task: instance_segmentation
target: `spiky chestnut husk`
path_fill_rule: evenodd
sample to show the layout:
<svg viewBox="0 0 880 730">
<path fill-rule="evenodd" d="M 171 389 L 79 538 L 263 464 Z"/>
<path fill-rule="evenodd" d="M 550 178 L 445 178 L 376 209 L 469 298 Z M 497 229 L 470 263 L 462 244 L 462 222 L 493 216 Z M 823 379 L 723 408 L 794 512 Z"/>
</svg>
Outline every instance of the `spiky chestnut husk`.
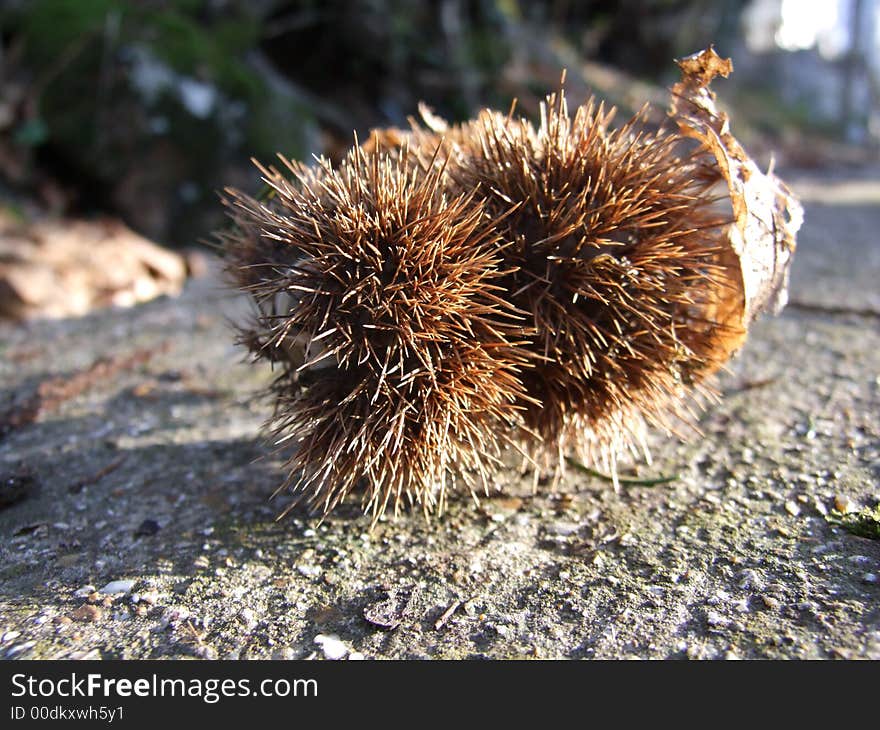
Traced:
<svg viewBox="0 0 880 730">
<path fill-rule="evenodd" d="M 451 195 L 441 186 L 445 172 L 438 166 L 421 173 L 408 163 L 406 150 L 392 158 L 380 150 L 355 149 L 336 170 L 324 161 L 315 170 L 286 161 L 289 180 L 275 168 L 262 169 L 273 199 L 262 202 L 230 190 L 228 202 L 237 226 L 226 242 L 231 254 L 229 270 L 257 303 L 258 314 L 241 337 L 256 357 L 280 363 L 282 370 L 273 387 L 276 403 L 274 430 L 279 442 L 295 442 L 296 448 L 288 464 L 291 484 L 310 504 L 326 514 L 360 484 L 362 507 L 376 517 L 405 503 L 421 504 L 427 511 L 444 504 L 450 472 L 470 488 L 488 490 L 492 471 L 527 398 L 519 373 L 528 358 L 516 349 L 522 328 L 515 308 L 499 296 L 504 246 L 478 200 L 469 195 Z"/>
<path fill-rule="evenodd" d="M 645 423 L 674 430 L 707 376 L 729 357 L 730 327 L 738 327 L 723 312 L 734 274 L 723 227 L 729 220 L 729 213 L 719 213 L 712 190 L 721 179 L 716 162 L 702 149 L 685 155 L 681 148 L 694 146 L 675 133 L 643 131 L 638 115 L 618 129 L 610 129 L 612 114 L 590 102 L 570 115 L 562 93 L 547 98 L 539 127 L 497 114 L 485 114 L 456 130 L 444 149 L 449 188 L 455 191 L 478 191 L 505 247 L 502 253 L 505 267 L 511 271 L 502 281 L 509 302 L 528 315 L 531 334 L 526 348 L 538 364 L 523 374 L 528 399 L 522 402 L 525 423 L 524 440 L 544 466 L 562 470 L 566 453 L 575 452 L 586 462 L 599 463 L 615 475 L 618 455 L 642 444 Z"/>
</svg>

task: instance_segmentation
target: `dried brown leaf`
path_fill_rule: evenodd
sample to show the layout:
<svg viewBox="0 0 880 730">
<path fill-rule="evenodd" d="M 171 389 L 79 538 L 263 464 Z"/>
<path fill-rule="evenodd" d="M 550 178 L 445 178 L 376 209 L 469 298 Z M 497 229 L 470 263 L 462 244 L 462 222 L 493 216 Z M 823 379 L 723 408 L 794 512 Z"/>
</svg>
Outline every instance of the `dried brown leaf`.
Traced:
<svg viewBox="0 0 880 730">
<path fill-rule="evenodd" d="M 743 330 L 763 311 L 779 312 L 786 304 L 790 263 L 796 247 L 795 236 L 803 221 L 803 208 L 789 189 L 771 170 L 763 173 L 730 132 L 728 116 L 717 108 L 715 95 L 709 88 L 710 82 L 718 75 L 726 77 L 734 70 L 730 59 L 722 59 L 711 47 L 677 61 L 682 73 L 682 80 L 673 87 L 670 113 L 684 135 L 698 139 L 713 154 L 728 186 L 735 222 L 729 229 L 729 238 L 732 250 L 738 259 L 741 276 L 739 302 L 733 303 Z"/>
</svg>

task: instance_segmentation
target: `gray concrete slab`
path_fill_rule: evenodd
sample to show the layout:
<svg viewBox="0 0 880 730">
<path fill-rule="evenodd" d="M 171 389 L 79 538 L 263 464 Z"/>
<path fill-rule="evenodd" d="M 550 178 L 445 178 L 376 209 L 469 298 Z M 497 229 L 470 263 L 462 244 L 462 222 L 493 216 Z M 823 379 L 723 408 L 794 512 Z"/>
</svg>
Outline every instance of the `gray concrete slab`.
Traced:
<svg viewBox="0 0 880 730">
<path fill-rule="evenodd" d="M 341 509 L 322 524 L 298 511 L 280 524 L 272 519 L 284 503 L 266 501 L 282 476 L 258 435 L 269 406 L 252 396 L 270 373 L 243 363 L 224 320 L 242 305 L 209 278 L 191 281 L 182 297 L 68 321 L 0 327 L 0 411 L 44 379 L 144 348 L 152 355 L 140 364 L 119 364 L 32 424 L 13 429 L 0 440 L 0 476 L 19 476 L 30 496 L 0 511 L 0 657 L 12 658 L 321 657 L 347 653 L 371 658 L 558 657 L 822 658 L 880 657 L 880 542 L 854 535 L 825 520 L 835 503 L 869 507 L 880 500 L 880 214 L 879 175 L 860 175 L 855 193 L 844 186 L 853 176 L 793 175 L 794 188 L 805 190 L 806 218 L 793 271 L 792 306 L 779 317 L 757 322 L 746 347 L 717 383 L 724 397 L 699 419 L 704 436 L 685 443 L 658 434 L 651 439 L 655 463 L 637 468 L 641 476 L 678 475 L 673 483 L 613 489 L 603 481 L 572 471 L 556 492 L 531 492 L 530 481 L 513 468 L 499 475 L 500 493 L 477 506 L 467 499 L 454 499 L 444 515 L 429 522 L 416 513 L 381 522 L 373 532 L 355 507 Z"/>
</svg>

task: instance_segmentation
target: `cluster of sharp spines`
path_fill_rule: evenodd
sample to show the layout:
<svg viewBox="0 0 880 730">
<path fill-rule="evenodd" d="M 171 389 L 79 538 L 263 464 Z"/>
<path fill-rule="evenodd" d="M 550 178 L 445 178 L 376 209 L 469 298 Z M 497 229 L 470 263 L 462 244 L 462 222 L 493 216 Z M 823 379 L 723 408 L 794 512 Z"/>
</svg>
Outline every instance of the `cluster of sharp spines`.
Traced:
<svg viewBox="0 0 880 730">
<path fill-rule="evenodd" d="M 539 469 L 562 469 L 568 452 L 613 472 L 621 452 L 643 448 L 646 424 L 672 431 L 726 354 L 715 350 L 719 327 L 713 308 L 726 284 L 726 264 L 719 255 L 724 218 L 715 209 L 712 188 L 719 180 L 700 149 L 683 154 L 683 139 L 671 132 L 645 133 L 638 115 L 616 130 L 611 127 L 614 112 L 589 102 L 570 115 L 562 93 L 547 97 L 537 129 L 526 120 L 484 111 L 472 122 L 438 131 L 421 128 L 379 136 L 355 147 L 337 167 L 322 159 L 312 167 L 282 159 L 283 169 L 259 167 L 271 194 L 261 201 L 231 190 L 226 201 L 236 226 L 226 241 L 232 275 L 256 304 L 257 314 L 240 338 L 255 355 L 283 365 L 273 387 L 276 406 L 273 428 L 279 443 L 295 442 L 286 484 L 324 514 L 359 488 L 364 509 L 376 519 L 388 509 L 415 502 L 429 511 L 443 506 L 450 478 L 486 492 L 506 447 L 516 447 Z"/>
</svg>

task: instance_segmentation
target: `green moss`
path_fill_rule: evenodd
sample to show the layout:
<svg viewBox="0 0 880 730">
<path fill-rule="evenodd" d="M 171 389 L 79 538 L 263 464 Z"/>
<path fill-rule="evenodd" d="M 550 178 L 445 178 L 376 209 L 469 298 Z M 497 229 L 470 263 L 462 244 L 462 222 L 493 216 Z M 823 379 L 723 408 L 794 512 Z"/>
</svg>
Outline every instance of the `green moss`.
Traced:
<svg viewBox="0 0 880 730">
<path fill-rule="evenodd" d="M 880 502 L 872 508 L 865 508 L 857 512 L 843 513 L 833 509 L 826 519 L 830 524 L 842 527 L 853 535 L 870 539 L 880 540 Z"/>
<path fill-rule="evenodd" d="M 91 0 L 75 3 L 64 0 L 35 0 L 16 12 L 6 12 L 0 17 L 5 25 L 18 25 L 26 39 L 26 54 L 36 68 L 50 68 L 61 57 L 85 46 L 101 53 L 106 52 L 105 44 L 143 43 L 148 45 L 156 56 L 180 73 L 206 78 L 233 95 L 255 97 L 263 91 L 263 86 L 243 60 L 244 52 L 259 42 L 259 21 L 243 11 L 233 18 L 228 15 L 213 22 L 201 18 L 202 2 L 176 2 L 154 6 L 117 0 Z M 118 23 L 118 30 L 110 34 L 111 19 Z"/>
</svg>

